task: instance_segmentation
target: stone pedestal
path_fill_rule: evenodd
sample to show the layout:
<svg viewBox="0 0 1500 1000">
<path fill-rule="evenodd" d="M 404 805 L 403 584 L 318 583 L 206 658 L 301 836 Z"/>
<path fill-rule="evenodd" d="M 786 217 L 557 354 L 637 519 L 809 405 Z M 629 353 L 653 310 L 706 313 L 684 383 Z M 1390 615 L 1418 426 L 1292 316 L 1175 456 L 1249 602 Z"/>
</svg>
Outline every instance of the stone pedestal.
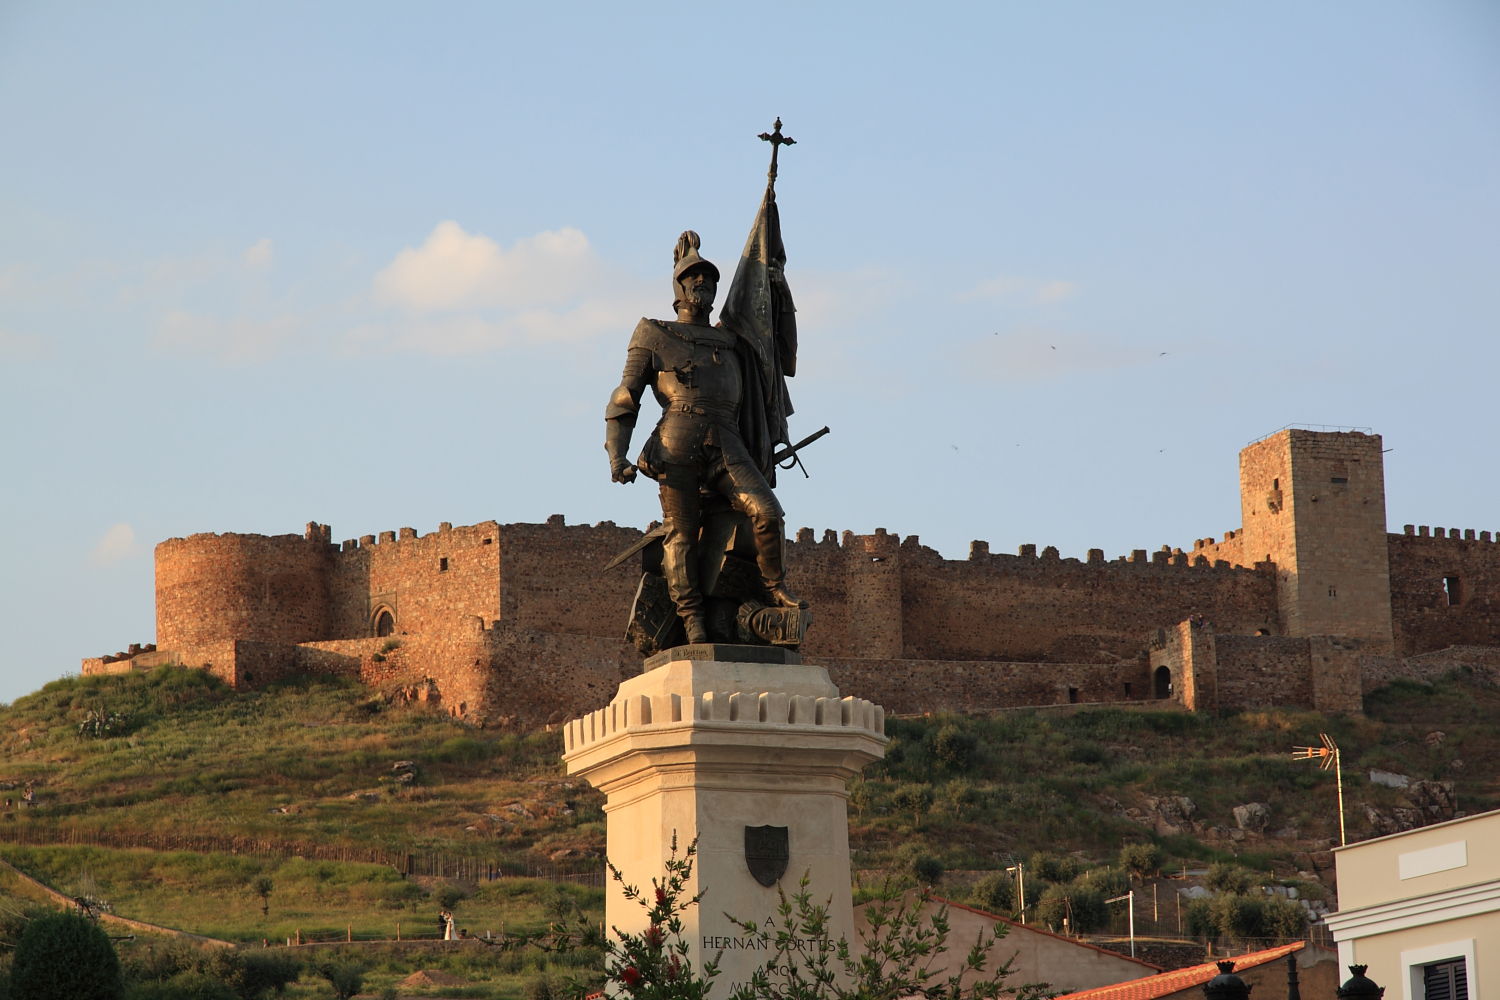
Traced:
<svg viewBox="0 0 1500 1000">
<path fill-rule="evenodd" d="M 722 998 L 768 957 L 750 945 L 726 915 L 759 922 L 774 914 L 778 901 L 776 885 L 764 886 L 751 871 L 746 852 L 746 827 L 786 828 L 786 863 L 779 883 L 790 895 L 806 873 L 815 902 L 831 900 L 831 936 L 854 939 L 847 815 L 847 782 L 867 764 L 884 756 L 884 709 L 870 702 L 840 695 L 821 666 L 676 658 L 668 650 L 665 663 L 623 683 L 609 706 L 566 724 L 564 761 L 570 774 L 581 775 L 607 795 L 607 855 L 629 883 L 649 892 L 652 877 L 661 878 L 675 834 L 680 851 L 697 838 L 698 852 L 691 892 L 704 891 L 703 902 L 686 916 L 695 964 L 724 950 L 714 995 Z M 645 929 L 645 910 L 622 896 L 618 883 L 607 882 L 606 926 L 637 931 Z M 713 648 L 718 657 L 732 655 L 733 646 Z"/>
</svg>

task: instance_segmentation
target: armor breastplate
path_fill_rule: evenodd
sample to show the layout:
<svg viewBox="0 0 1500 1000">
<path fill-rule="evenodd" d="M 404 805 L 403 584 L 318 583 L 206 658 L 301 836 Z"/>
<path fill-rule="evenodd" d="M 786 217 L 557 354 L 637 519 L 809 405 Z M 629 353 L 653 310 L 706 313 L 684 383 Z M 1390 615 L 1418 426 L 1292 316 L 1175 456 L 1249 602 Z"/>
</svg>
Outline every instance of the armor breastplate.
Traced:
<svg viewBox="0 0 1500 1000">
<path fill-rule="evenodd" d="M 676 322 L 646 321 L 653 328 L 650 347 L 656 372 L 653 385 L 665 419 L 676 413 L 705 415 L 731 421 L 737 416 L 743 385 L 734 335 L 720 328 L 699 326 Z"/>
</svg>

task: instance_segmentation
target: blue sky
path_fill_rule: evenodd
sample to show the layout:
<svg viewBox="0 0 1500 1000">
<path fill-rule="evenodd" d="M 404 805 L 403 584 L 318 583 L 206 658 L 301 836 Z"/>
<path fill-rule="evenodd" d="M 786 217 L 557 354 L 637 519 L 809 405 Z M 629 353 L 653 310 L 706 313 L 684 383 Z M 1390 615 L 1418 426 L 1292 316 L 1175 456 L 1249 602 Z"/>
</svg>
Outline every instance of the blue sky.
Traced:
<svg viewBox="0 0 1500 1000">
<path fill-rule="evenodd" d="M 0 659 L 0 700 L 12 700 L 96 655 L 154 639 L 151 549 L 161 539 L 204 531 L 299 532 L 309 519 L 332 524 L 335 539 L 442 522 L 569 520 L 643 525 L 657 515 L 653 489 L 609 483 L 600 419 L 636 318 L 670 311 L 669 254 L 680 229 L 697 229 L 707 257 L 732 268 L 762 189 L 768 147 L 754 139 L 779 115 L 798 144 L 785 152 L 778 188 L 803 341 L 792 433 L 834 427 L 807 459 L 815 478 L 782 480 L 790 527 L 898 531 L 962 559 L 971 539 L 1058 546 L 1065 557 L 1182 544 L 1239 526 L 1235 455 L 1245 443 L 1288 423 L 1369 427 L 1385 436 L 1389 520 L 1500 531 L 1500 465 L 1490 456 L 1500 323 L 1495 273 L 1500 216 L 1500 7 L 1486 0 L 1409 2 L 758 4 L 49 3 L 0 1 L 0 405 L 0 511 L 9 533 L 0 562 L 0 597 L 11 623 Z"/>
</svg>

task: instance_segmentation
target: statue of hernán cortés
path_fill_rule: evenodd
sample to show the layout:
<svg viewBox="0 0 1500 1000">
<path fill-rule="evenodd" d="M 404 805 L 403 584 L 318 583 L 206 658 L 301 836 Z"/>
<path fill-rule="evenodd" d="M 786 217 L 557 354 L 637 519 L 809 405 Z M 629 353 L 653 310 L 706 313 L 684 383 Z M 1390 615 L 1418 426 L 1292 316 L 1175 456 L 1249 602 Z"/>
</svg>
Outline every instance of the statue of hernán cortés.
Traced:
<svg viewBox="0 0 1500 1000">
<path fill-rule="evenodd" d="M 795 374 L 797 341 L 794 309 L 783 271 L 785 261 L 774 191 L 776 148 L 793 140 L 781 136 L 779 120 L 774 133 L 772 167 L 766 193 L 722 310 L 720 323 L 709 325 L 721 272 L 701 254 L 698 233 L 683 231 L 675 246 L 672 279 L 674 320 L 641 319 L 632 334 L 621 381 L 607 406 L 605 445 L 614 482 L 631 483 L 640 471 L 659 484 L 663 524 L 653 535 L 660 538 L 659 574 L 681 627 L 641 606 L 653 581 L 645 581 L 632 617 L 636 641 L 648 651 L 685 642 L 754 642 L 796 646 L 810 617 L 786 581 L 784 512 L 773 491 L 777 461 L 788 457 L 787 417 L 793 412 L 784 379 Z M 650 387 L 662 413 L 634 463 L 627 456 L 645 388 Z M 647 549 L 647 577 L 656 568 Z"/>
</svg>

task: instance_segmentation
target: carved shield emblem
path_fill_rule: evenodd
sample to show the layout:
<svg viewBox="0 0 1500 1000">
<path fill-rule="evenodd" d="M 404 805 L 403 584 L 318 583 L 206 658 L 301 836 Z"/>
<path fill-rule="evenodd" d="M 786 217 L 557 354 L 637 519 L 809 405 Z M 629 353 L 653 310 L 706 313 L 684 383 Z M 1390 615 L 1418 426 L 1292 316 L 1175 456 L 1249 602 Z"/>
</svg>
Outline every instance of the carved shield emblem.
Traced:
<svg viewBox="0 0 1500 1000">
<path fill-rule="evenodd" d="M 745 855 L 748 869 L 759 884 L 766 887 L 773 887 L 786 871 L 789 860 L 789 837 L 787 827 L 765 826 L 754 827 L 746 826 L 745 831 Z"/>
</svg>

